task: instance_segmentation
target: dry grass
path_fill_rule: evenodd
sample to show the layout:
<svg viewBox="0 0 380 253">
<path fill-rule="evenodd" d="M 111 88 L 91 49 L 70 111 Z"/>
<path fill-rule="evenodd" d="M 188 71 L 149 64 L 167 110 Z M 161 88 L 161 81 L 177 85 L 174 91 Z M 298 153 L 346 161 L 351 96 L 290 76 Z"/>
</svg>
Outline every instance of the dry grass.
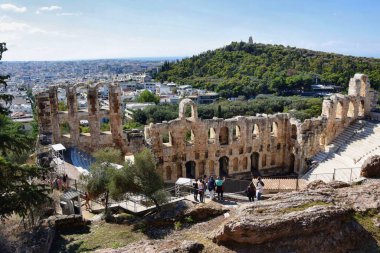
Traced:
<svg viewBox="0 0 380 253">
<path fill-rule="evenodd" d="M 141 232 L 133 231 L 133 226 L 124 224 L 113 224 L 100 222 L 87 227 L 87 228 L 67 230 L 60 232 L 56 237 L 51 252 L 91 252 L 97 249 L 112 248 L 117 248 L 122 247 L 146 237 Z"/>
</svg>

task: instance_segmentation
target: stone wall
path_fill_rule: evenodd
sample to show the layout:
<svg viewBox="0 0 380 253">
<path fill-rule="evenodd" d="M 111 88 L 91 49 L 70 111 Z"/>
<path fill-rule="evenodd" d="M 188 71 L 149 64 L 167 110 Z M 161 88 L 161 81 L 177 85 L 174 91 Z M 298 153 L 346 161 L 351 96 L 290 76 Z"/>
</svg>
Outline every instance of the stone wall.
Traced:
<svg viewBox="0 0 380 253">
<path fill-rule="evenodd" d="M 374 101 L 374 93 L 370 89 L 370 84 L 366 75 L 357 74 L 350 80 L 348 95 L 336 94 L 323 101 L 322 113 L 320 117 L 306 120 L 302 123 L 285 113 L 279 113 L 271 115 L 261 114 L 246 117 L 240 116 L 228 119 L 215 118 L 206 120 L 198 119 L 197 106 L 191 99 L 183 99 L 179 106 L 179 117 L 172 121 L 149 125 L 145 127 L 145 137 L 157 159 L 160 171 L 166 181 L 174 181 L 179 177 L 188 177 L 193 178 L 205 175 L 226 176 L 239 177 L 243 175 L 257 174 L 266 175 L 295 173 L 300 174 L 304 172 L 308 166 L 307 161 L 327 145 L 350 124 L 357 119 L 368 117 Z M 187 118 L 185 112 L 187 106 L 191 106 L 191 117 Z"/>
</svg>

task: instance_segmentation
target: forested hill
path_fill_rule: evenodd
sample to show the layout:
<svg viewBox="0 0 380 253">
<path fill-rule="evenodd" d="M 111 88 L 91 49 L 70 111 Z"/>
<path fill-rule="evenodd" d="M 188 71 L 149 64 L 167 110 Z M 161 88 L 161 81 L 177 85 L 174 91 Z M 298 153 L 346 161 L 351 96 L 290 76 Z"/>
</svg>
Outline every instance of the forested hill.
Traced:
<svg viewBox="0 0 380 253">
<path fill-rule="evenodd" d="M 155 78 L 162 81 L 172 81 L 182 84 L 189 84 L 199 88 L 204 88 L 218 92 L 225 97 L 244 95 L 250 97 L 262 93 L 275 93 L 282 94 L 289 90 L 310 89 L 310 85 L 315 83 L 315 79 L 318 78 L 318 83 L 338 85 L 347 88 L 349 80 L 355 73 L 363 73 L 368 74 L 373 88 L 380 89 L 380 59 L 348 56 L 337 54 L 321 52 L 278 45 L 256 44 L 250 44 L 242 42 L 232 42 L 231 44 L 219 49 L 208 51 L 192 57 L 173 63 L 165 62 Z"/>
</svg>

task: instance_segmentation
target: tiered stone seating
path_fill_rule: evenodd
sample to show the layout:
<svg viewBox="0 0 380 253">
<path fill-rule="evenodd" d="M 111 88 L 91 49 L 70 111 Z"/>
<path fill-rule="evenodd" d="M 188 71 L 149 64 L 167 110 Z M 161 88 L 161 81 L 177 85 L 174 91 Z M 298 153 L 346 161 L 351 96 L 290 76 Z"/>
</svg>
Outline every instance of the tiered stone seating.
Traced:
<svg viewBox="0 0 380 253">
<path fill-rule="evenodd" d="M 375 154 L 380 155 L 380 122 L 362 121 L 358 121 L 349 127 L 334 140 L 327 148 L 325 152 L 320 152 L 312 159 L 318 164 L 302 177 L 308 180 L 314 180 L 319 175 L 324 175 L 334 174 L 334 178 L 337 180 L 351 181 L 360 176 L 359 174 L 360 168 L 366 158 Z M 327 178 L 333 178 L 332 177 L 325 177 Z"/>
</svg>

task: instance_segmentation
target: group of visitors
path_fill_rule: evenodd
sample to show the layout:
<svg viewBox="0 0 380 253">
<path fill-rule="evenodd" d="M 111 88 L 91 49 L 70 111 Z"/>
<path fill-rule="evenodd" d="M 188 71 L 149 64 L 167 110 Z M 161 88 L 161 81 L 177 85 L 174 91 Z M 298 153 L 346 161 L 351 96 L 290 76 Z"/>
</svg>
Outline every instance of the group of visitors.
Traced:
<svg viewBox="0 0 380 253">
<path fill-rule="evenodd" d="M 256 179 L 252 179 L 252 181 L 247 188 L 246 191 L 247 196 L 250 202 L 254 201 L 255 196 L 258 199 L 256 200 L 261 200 L 264 188 L 264 182 L 263 182 L 261 177 L 258 177 L 256 181 Z"/>
<path fill-rule="evenodd" d="M 205 194 L 208 189 L 209 195 L 209 197 L 212 201 L 215 197 L 215 192 L 216 190 L 218 201 L 223 200 L 223 193 L 224 191 L 223 186 L 225 179 L 225 178 L 222 179 L 219 177 L 215 180 L 213 176 L 210 176 L 208 179 L 206 175 L 204 175 L 204 177 L 194 181 L 193 184 L 194 201 L 204 202 L 205 200 Z M 198 198 L 198 194 L 199 196 L 199 201 Z"/>
<path fill-rule="evenodd" d="M 67 190 L 69 187 L 69 179 L 67 174 L 64 174 L 62 177 L 58 175 L 56 177 L 52 182 L 51 180 L 51 185 L 52 189 L 56 189 L 60 191 L 65 190 Z"/>
</svg>

